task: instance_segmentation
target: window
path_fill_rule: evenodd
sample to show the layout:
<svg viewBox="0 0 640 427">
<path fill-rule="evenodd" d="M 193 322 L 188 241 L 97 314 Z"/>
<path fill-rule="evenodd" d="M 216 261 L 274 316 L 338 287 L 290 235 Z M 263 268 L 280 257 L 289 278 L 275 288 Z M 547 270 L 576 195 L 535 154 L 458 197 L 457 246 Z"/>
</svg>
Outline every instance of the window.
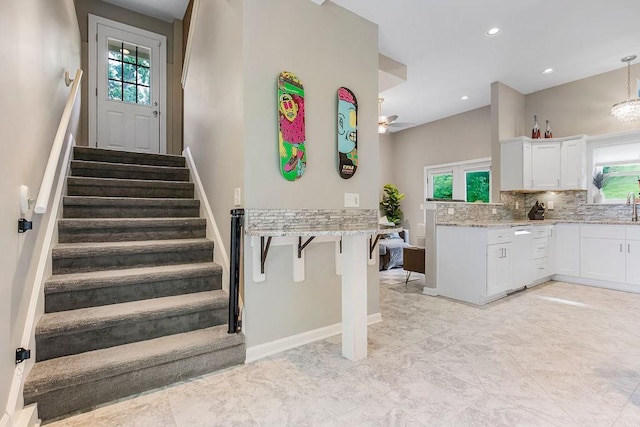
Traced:
<svg viewBox="0 0 640 427">
<path fill-rule="evenodd" d="M 150 57 L 151 53 L 150 49 L 112 39 L 108 39 L 108 44 L 108 99 L 113 100 L 142 105 L 150 105 L 151 94 L 150 91 L 150 82 L 151 66 Z"/>
<path fill-rule="evenodd" d="M 425 167 L 425 196 L 429 198 L 449 200 L 453 199 L 458 200 L 463 200 L 467 202 L 480 202 L 489 203 L 491 198 L 490 186 L 491 172 L 490 158 L 477 160 Z"/>
<path fill-rule="evenodd" d="M 602 172 L 603 176 L 602 194 L 604 202 L 615 203 L 625 202 L 628 192 L 638 193 L 640 189 L 640 143 L 630 143 L 595 147 L 593 152 L 595 167 L 593 173 Z"/>
</svg>

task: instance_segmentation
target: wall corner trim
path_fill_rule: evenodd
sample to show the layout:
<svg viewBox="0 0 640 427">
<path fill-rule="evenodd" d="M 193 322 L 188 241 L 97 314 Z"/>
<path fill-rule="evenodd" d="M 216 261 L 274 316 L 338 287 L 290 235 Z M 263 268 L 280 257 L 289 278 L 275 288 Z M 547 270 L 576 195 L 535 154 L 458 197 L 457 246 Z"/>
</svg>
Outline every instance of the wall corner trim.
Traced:
<svg viewBox="0 0 640 427">
<path fill-rule="evenodd" d="M 342 323 L 337 323 L 332 325 L 327 326 L 270 342 L 253 346 L 247 348 L 245 363 L 250 363 L 269 356 L 275 354 L 313 342 L 331 337 L 342 333 Z M 382 322 L 382 315 L 378 312 L 367 316 L 367 324 L 370 325 Z"/>
</svg>

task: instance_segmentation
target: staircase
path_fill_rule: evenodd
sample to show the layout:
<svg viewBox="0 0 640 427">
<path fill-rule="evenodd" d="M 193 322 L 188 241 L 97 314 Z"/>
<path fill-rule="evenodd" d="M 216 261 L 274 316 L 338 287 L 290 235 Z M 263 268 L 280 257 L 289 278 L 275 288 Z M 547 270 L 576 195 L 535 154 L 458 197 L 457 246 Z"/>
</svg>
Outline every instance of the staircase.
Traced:
<svg viewBox="0 0 640 427">
<path fill-rule="evenodd" d="M 58 224 L 59 243 L 52 251 L 52 275 L 45 284 L 45 313 L 36 326 L 36 362 L 27 379 L 24 388 L 25 405 L 37 402 L 39 415 L 44 420 L 91 408 L 99 404 L 244 362 L 245 358 L 244 335 L 227 333 L 228 294 L 221 289 L 221 267 L 213 262 L 213 242 L 206 239 L 206 220 L 199 217 L 199 201 L 194 199 L 194 190 L 184 158 L 178 156 L 132 153 L 75 146 L 63 207 L 63 217 Z"/>
</svg>

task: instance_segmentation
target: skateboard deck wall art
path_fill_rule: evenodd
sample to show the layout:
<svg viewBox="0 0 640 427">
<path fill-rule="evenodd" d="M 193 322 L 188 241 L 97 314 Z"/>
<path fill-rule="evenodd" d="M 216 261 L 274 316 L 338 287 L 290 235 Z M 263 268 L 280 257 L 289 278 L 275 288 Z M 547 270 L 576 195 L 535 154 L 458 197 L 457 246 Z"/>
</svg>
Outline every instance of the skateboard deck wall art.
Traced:
<svg viewBox="0 0 640 427">
<path fill-rule="evenodd" d="M 290 181 L 294 181 L 302 177 L 306 169 L 305 124 L 304 88 L 301 81 L 291 72 L 283 71 L 278 78 L 278 128 L 280 169 L 284 178 Z"/>
<path fill-rule="evenodd" d="M 340 176 L 344 179 L 349 179 L 355 174 L 358 165 L 357 146 L 357 111 L 358 109 L 357 100 L 353 92 L 349 89 L 345 87 L 339 87 L 338 92 L 337 140 L 338 142 L 338 169 Z"/>
</svg>

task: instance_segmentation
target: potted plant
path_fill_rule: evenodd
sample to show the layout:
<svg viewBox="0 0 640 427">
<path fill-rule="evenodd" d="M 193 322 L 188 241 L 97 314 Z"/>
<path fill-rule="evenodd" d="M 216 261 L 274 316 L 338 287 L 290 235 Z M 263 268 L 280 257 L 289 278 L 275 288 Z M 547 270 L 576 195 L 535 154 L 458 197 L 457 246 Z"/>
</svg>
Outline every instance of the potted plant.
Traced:
<svg viewBox="0 0 640 427">
<path fill-rule="evenodd" d="M 593 185 L 597 190 L 593 198 L 594 203 L 603 203 L 604 197 L 602 190 L 605 182 L 605 177 L 602 171 L 597 171 L 594 175 L 592 181 Z"/>
<path fill-rule="evenodd" d="M 400 202 L 405 196 L 404 194 L 399 192 L 398 188 L 394 185 L 390 184 L 386 184 L 384 187 L 383 201 L 379 204 L 385 214 L 389 222 L 392 222 L 397 225 L 400 225 L 402 219 L 403 213 L 400 207 Z"/>
</svg>

